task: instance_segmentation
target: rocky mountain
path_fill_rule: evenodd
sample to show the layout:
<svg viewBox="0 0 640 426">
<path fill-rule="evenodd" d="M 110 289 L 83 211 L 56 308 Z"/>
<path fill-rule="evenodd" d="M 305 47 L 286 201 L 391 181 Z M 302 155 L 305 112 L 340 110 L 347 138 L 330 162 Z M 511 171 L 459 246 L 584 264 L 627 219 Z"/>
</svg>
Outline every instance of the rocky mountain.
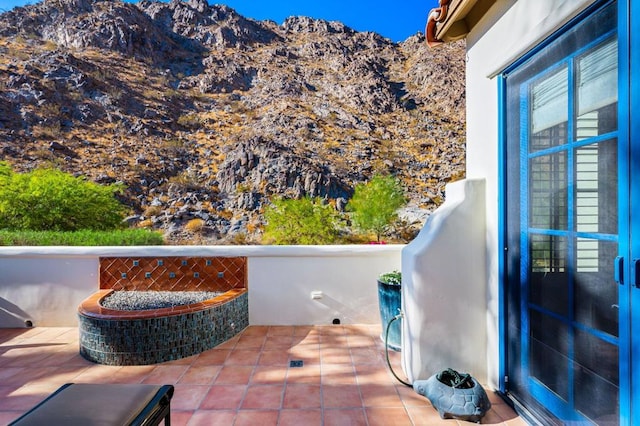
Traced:
<svg viewBox="0 0 640 426">
<path fill-rule="evenodd" d="M 126 3 L 119 0 L 45 0 L 37 4 L 16 8 L 0 15 L 0 157 L 22 172 L 47 164 L 100 183 L 125 182 L 127 189 L 123 199 L 132 209 L 131 225 L 162 229 L 173 243 L 190 240 L 185 225 L 195 218 L 202 218 L 198 242 L 259 242 L 263 209 L 272 197 L 320 196 L 341 208 L 353 193 L 353 187 L 379 173 L 399 176 L 410 200 L 408 223 L 442 203 L 444 184 L 464 176 L 464 44 L 451 44 L 429 51 L 420 32 L 399 44 L 372 32 L 357 32 L 341 23 L 294 16 L 281 23 L 248 19 L 225 5 L 210 5 L 204 0 Z"/>
</svg>

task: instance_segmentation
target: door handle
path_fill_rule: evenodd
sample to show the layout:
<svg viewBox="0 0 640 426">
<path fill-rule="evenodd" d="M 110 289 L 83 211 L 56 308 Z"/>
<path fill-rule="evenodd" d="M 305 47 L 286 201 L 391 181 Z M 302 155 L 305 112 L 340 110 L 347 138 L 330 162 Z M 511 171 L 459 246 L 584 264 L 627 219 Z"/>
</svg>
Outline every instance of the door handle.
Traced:
<svg viewBox="0 0 640 426">
<path fill-rule="evenodd" d="M 620 285 L 624 285 L 624 275 L 623 271 L 624 263 L 624 257 L 620 256 L 619 256 L 615 258 L 614 263 L 614 280 Z"/>
<path fill-rule="evenodd" d="M 640 259 L 633 259 L 630 266 L 631 266 L 631 280 L 630 285 L 631 285 L 637 288 L 640 288 Z"/>
</svg>

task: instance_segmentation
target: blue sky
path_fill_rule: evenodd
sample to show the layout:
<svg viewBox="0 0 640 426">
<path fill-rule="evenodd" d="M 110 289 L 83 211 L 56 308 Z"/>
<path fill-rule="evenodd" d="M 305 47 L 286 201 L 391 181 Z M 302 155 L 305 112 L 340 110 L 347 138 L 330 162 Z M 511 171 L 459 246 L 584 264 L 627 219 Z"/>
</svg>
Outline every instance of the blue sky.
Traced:
<svg viewBox="0 0 640 426">
<path fill-rule="evenodd" d="M 226 4 L 235 9 L 244 16 L 260 20 L 270 19 L 280 23 L 288 16 L 301 15 L 330 20 L 339 20 L 357 31 L 374 31 L 394 41 L 402 41 L 419 31 L 423 32 L 426 22 L 427 15 L 430 9 L 437 6 L 438 0 L 400 0 L 396 2 L 391 2 L 387 0 L 328 0 L 314 1 L 292 0 L 209 0 L 210 5 L 217 3 Z M 36 0 L 0 0 L 0 9 L 9 10 L 16 6 L 36 3 Z"/>
</svg>

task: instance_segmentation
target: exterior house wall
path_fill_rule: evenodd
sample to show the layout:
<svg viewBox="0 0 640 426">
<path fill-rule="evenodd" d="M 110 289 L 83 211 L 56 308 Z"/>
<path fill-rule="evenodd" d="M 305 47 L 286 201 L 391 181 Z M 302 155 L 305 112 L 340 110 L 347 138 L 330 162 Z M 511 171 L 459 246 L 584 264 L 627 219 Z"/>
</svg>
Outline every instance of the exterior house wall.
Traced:
<svg viewBox="0 0 640 426">
<path fill-rule="evenodd" d="M 467 103 L 467 178 L 484 178 L 486 182 L 486 198 L 487 296 L 487 363 L 489 384 L 497 388 L 499 368 L 499 256 L 502 250 L 499 246 L 499 118 L 498 79 L 496 75 L 566 23 L 587 7 L 594 0 L 503 0 L 496 3 L 489 12 L 472 30 L 467 37 L 466 93 Z"/>
<path fill-rule="evenodd" d="M 77 326 L 77 308 L 80 303 L 99 289 L 99 257 L 169 257 L 192 256 L 247 257 L 247 284 L 249 291 L 249 317 L 251 325 L 302 325 L 331 324 L 334 318 L 340 319 L 342 324 L 374 324 L 380 322 L 378 309 L 376 280 L 379 274 L 400 268 L 402 245 L 374 245 L 370 246 L 213 246 L 207 247 L 187 246 L 137 247 L 12 247 L 0 248 L 0 328 L 23 327 L 28 319 L 36 326 Z M 312 299 L 312 291 L 322 292 L 322 298 Z"/>
</svg>

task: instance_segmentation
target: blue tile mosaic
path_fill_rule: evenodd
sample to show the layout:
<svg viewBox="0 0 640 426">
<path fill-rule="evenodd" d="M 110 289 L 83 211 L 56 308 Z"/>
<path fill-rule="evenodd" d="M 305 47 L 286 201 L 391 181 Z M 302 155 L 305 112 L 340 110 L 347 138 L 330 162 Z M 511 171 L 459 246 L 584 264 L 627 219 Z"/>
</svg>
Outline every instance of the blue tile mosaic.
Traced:
<svg viewBox="0 0 640 426">
<path fill-rule="evenodd" d="M 248 316 L 248 293 L 245 292 L 224 304 L 185 314 L 155 318 L 128 320 L 124 319 L 108 320 L 95 318 L 79 314 L 80 352 L 83 357 L 96 363 L 108 365 L 147 365 L 185 358 L 212 348 L 235 336 L 249 325 Z"/>
</svg>

